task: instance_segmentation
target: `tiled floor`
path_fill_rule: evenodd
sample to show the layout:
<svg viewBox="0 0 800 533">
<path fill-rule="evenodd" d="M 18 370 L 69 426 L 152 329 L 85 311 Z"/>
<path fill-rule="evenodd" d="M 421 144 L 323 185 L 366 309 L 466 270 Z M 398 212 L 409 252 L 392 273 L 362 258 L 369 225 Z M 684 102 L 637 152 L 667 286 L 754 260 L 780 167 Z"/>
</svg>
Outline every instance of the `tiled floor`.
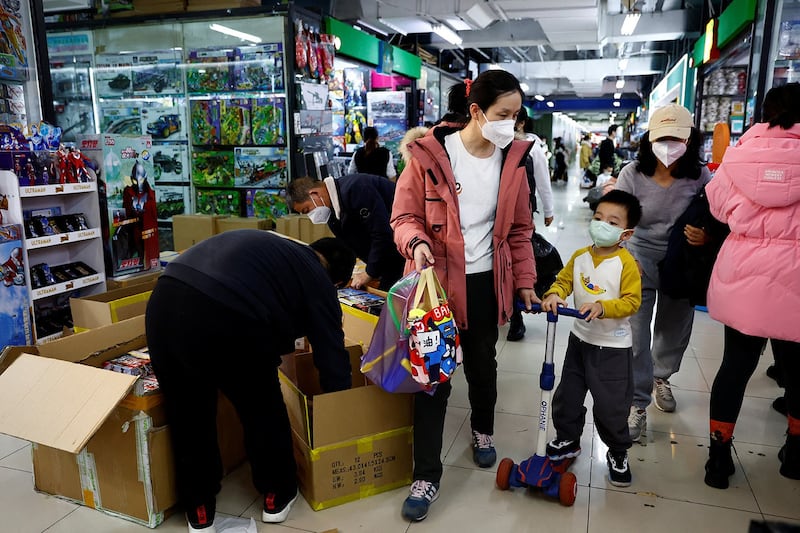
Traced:
<svg viewBox="0 0 800 533">
<path fill-rule="evenodd" d="M 707 422 L 710 386 L 721 360 L 722 326 L 698 311 L 690 347 L 673 382 L 678 408 L 672 415 L 650 408 L 647 438 L 630 450 L 634 483 L 624 490 L 606 482 L 605 447 L 596 435 L 590 412 L 582 442 L 583 453 L 572 468 L 578 479 L 578 498 L 570 509 L 527 491 L 501 492 L 495 488 L 495 470 L 480 470 L 472 464 L 469 449 L 469 406 L 463 374 L 457 376 L 446 421 L 443 453 L 445 465 L 441 496 L 424 522 L 410 525 L 400 518 L 400 506 L 408 490 L 400 489 L 320 512 L 313 512 L 302 498 L 282 526 L 258 524 L 260 532 L 322 531 L 337 527 L 342 533 L 463 532 L 514 532 L 537 531 L 597 533 L 612 532 L 747 532 L 750 520 L 771 520 L 800 524 L 800 483 L 779 476 L 777 454 L 784 437 L 785 419 L 771 409 L 770 403 L 781 392 L 764 373 L 772 358 L 768 350 L 749 385 L 736 432 L 736 472 L 727 491 L 708 488 L 702 481 L 707 449 Z M 146 532 L 143 527 L 33 491 L 29 444 L 0 434 L 0 531 L 12 533 Z M 505 327 L 498 345 L 499 389 L 495 434 L 499 455 L 520 459 L 527 457 L 535 446 L 535 413 L 539 396 L 538 375 L 543 356 L 545 322 L 541 316 L 527 316 L 527 337 L 520 343 L 505 343 Z M 588 243 L 586 228 L 591 213 L 583 202 L 573 169 L 571 183 L 554 187 L 557 204 L 556 223 L 550 228 L 538 228 L 567 259 L 573 250 Z M 250 485 L 249 470 L 245 466 L 226 478 L 218 502 L 220 514 L 260 518 L 258 495 Z M 568 323 L 562 323 L 557 333 L 556 356 L 558 373 L 569 329 Z M 175 515 L 157 529 L 164 532 L 186 532 L 183 516 Z"/>
</svg>

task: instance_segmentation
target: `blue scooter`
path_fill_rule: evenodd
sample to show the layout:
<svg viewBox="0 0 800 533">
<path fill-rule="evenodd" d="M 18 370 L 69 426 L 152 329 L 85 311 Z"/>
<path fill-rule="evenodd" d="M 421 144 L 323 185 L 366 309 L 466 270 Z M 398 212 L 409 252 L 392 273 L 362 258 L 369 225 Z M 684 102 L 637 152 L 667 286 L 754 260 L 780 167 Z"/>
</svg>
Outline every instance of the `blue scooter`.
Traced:
<svg viewBox="0 0 800 533">
<path fill-rule="evenodd" d="M 554 364 L 553 359 L 556 328 L 559 315 L 582 319 L 588 315 L 571 308 L 558 307 L 558 315 L 551 312 L 547 313 L 547 323 L 545 358 L 540 375 L 541 400 L 540 402 L 537 445 L 535 454 L 517 465 L 511 458 L 503 458 L 499 464 L 496 476 L 496 485 L 501 490 L 508 490 L 512 487 L 524 487 L 540 489 L 546 496 L 559 500 L 562 505 L 569 506 L 574 504 L 577 494 L 577 477 L 566 469 L 574 462 L 574 458 L 552 461 L 546 456 L 547 434 L 551 396 L 555 382 Z M 530 312 L 535 313 L 541 312 L 541 306 L 535 303 Z M 527 311 L 522 303 L 518 303 L 520 310 Z"/>
</svg>

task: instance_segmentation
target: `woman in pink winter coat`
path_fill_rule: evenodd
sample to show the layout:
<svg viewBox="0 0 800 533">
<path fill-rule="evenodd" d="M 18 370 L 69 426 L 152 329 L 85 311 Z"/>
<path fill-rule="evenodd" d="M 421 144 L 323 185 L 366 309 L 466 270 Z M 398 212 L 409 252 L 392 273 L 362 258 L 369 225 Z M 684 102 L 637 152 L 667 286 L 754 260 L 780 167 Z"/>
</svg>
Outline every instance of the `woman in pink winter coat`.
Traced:
<svg viewBox="0 0 800 533">
<path fill-rule="evenodd" d="M 714 179 L 705 187 L 712 214 L 730 227 L 731 232 L 722 247 L 714 267 L 708 291 L 708 307 L 711 317 L 725 324 L 725 342 L 723 360 L 712 387 L 710 406 L 711 447 L 706 467 L 705 484 L 721 489 L 728 488 L 728 479 L 735 471 L 731 453 L 731 441 L 747 384 L 769 338 L 785 382 L 788 423 L 786 442 L 779 453 L 781 475 L 793 479 L 800 479 L 800 326 L 797 321 L 800 308 L 800 84 L 793 83 L 772 89 L 766 94 L 763 106 L 764 123 L 756 124 L 744 134 L 737 145 L 728 149 Z"/>
</svg>

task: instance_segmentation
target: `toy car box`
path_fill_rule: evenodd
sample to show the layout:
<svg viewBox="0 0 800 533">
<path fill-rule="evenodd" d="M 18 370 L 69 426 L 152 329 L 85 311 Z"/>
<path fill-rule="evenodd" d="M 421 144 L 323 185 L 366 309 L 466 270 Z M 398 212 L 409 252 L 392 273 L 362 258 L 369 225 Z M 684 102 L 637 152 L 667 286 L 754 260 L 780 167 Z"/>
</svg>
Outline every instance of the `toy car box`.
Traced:
<svg viewBox="0 0 800 533">
<path fill-rule="evenodd" d="M 177 501 L 169 429 L 166 420 L 162 394 L 156 392 L 141 396 L 130 393 L 137 377 L 100 369 L 103 363 L 118 356 L 146 345 L 144 316 L 140 316 L 36 346 L 6 348 L 0 356 L 0 432 L 33 442 L 34 487 L 36 491 L 54 495 L 153 528 L 160 524 Z M 245 458 L 242 429 L 231 404 L 222 396 L 218 406 L 217 427 L 224 468 L 227 473 L 240 464 Z"/>
</svg>

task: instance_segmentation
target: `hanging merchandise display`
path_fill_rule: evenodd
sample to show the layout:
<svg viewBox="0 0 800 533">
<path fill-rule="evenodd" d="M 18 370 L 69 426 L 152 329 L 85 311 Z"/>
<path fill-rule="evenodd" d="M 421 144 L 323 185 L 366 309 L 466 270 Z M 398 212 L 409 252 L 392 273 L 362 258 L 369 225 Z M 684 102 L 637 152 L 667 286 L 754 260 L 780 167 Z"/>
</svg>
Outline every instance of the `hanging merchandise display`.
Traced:
<svg viewBox="0 0 800 533">
<path fill-rule="evenodd" d="M 775 87 L 789 83 L 800 82 L 800 0 L 785 0 L 778 3 L 779 7 L 776 11 L 774 20 L 770 21 L 773 37 L 770 46 L 767 59 L 768 71 L 767 88 Z M 761 53 L 768 53 L 766 49 Z"/>
</svg>

